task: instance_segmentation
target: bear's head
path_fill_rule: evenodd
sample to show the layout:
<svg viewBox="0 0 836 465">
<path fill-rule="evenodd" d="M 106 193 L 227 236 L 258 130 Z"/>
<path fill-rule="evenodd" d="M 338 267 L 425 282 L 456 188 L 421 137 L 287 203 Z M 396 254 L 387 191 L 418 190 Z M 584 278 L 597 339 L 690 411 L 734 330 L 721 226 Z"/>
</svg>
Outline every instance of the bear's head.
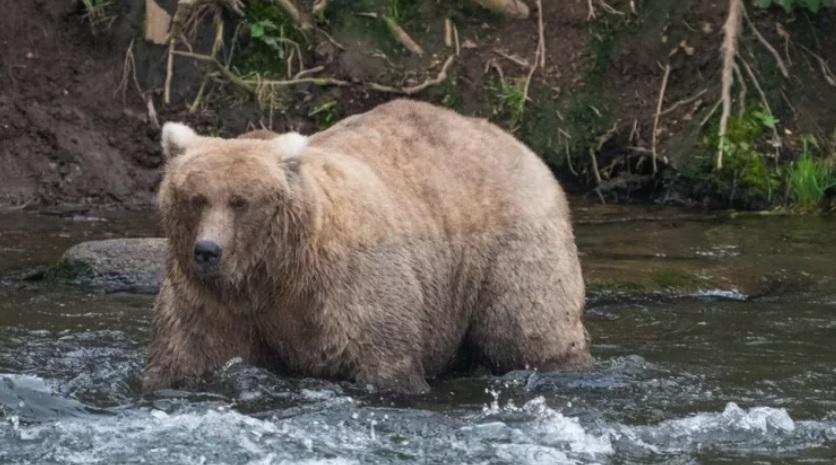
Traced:
<svg viewBox="0 0 836 465">
<path fill-rule="evenodd" d="M 170 242 L 172 257 L 183 272 L 210 286 L 218 288 L 240 288 L 243 282 L 257 272 L 254 268 L 265 259 L 265 254 L 274 249 L 290 226 L 281 223 L 298 217 L 295 185 L 298 181 L 300 158 L 307 145 L 307 138 L 296 133 L 277 135 L 263 131 L 255 135 L 234 139 L 200 136 L 182 123 L 166 123 L 162 131 L 162 148 L 166 159 L 165 174 L 160 187 L 158 199 L 164 231 Z"/>
</svg>

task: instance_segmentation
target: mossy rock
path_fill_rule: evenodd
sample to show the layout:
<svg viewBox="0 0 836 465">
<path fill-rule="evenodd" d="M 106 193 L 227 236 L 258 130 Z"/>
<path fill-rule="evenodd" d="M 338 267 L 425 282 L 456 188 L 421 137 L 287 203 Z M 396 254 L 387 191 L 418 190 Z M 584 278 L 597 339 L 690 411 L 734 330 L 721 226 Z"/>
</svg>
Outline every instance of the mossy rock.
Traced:
<svg viewBox="0 0 836 465">
<path fill-rule="evenodd" d="M 158 290 L 164 277 L 164 269 L 167 241 L 161 238 L 136 238 L 134 239 L 117 239 L 85 242 L 76 245 L 67 250 L 57 264 L 45 274 L 48 281 L 106 292 L 121 292 L 154 293 Z"/>
</svg>

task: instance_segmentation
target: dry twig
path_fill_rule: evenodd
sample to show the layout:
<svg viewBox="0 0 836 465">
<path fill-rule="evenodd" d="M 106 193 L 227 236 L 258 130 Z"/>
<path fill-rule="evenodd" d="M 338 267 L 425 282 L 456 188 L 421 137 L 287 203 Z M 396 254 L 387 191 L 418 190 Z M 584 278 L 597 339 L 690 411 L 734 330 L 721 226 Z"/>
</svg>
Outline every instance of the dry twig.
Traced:
<svg viewBox="0 0 836 465">
<path fill-rule="evenodd" d="M 694 95 L 690 97 L 676 102 L 666 109 L 661 112 L 661 115 L 664 116 L 674 111 L 682 105 L 686 105 L 695 101 L 698 99 L 708 91 L 708 88 L 705 88 L 700 91 Z"/>
<path fill-rule="evenodd" d="M 531 65 L 528 61 L 522 58 L 516 56 L 510 55 L 499 50 L 494 49 L 494 53 L 524 68 L 529 69 Z"/>
</svg>

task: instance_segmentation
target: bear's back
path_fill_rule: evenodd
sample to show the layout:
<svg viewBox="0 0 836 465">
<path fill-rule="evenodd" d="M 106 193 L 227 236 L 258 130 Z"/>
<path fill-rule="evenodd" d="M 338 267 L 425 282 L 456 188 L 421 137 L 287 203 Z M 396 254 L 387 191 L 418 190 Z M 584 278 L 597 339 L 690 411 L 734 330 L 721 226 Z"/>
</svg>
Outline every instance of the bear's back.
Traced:
<svg viewBox="0 0 836 465">
<path fill-rule="evenodd" d="M 496 126 L 482 119 L 462 116 L 452 111 L 421 102 L 400 99 L 392 101 L 365 113 L 347 118 L 331 128 L 311 137 L 310 144 L 313 153 L 351 158 L 367 166 L 392 193 L 393 197 L 418 198 L 446 223 L 447 228 L 483 228 L 491 225 L 485 223 L 513 224 L 523 217 L 548 215 L 553 218 L 568 218 L 568 209 L 563 193 L 550 171 L 540 159 L 524 145 Z"/>
</svg>

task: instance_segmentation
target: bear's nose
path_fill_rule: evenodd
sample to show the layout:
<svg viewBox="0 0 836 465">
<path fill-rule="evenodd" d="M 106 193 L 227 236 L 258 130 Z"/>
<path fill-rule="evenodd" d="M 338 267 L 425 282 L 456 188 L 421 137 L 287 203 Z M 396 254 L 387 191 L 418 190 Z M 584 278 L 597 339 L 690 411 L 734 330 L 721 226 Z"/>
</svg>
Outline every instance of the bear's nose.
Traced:
<svg viewBox="0 0 836 465">
<path fill-rule="evenodd" d="M 195 260 L 198 265 L 215 265 L 219 261 L 222 251 L 221 247 L 216 242 L 208 240 L 201 240 L 196 243 L 194 251 L 194 256 Z"/>
</svg>

